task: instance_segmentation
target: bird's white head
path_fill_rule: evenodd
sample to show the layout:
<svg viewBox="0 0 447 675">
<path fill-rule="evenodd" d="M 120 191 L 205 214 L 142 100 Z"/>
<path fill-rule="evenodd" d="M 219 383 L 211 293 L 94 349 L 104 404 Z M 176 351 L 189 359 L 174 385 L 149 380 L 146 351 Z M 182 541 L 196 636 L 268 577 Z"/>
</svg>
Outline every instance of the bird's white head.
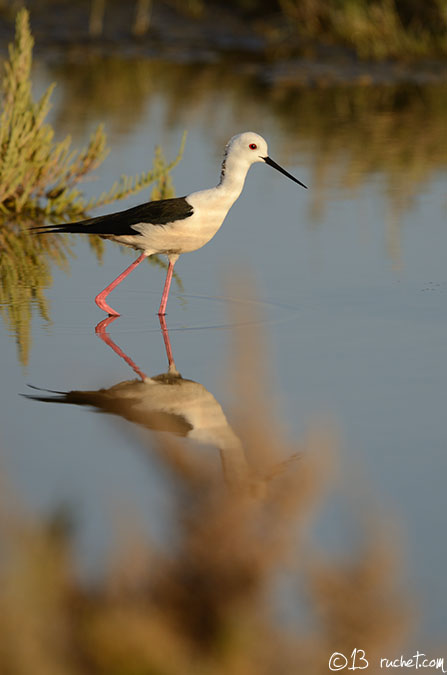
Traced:
<svg viewBox="0 0 447 675">
<path fill-rule="evenodd" d="M 248 131 L 241 133 L 232 137 L 226 146 L 221 178 L 221 181 L 225 175 L 226 169 L 230 168 L 231 172 L 237 173 L 239 171 L 246 172 L 253 163 L 260 162 L 264 162 L 271 166 L 301 186 L 306 188 L 306 186 L 293 176 L 286 171 L 268 156 L 268 145 L 264 138 L 257 133 Z"/>
<path fill-rule="evenodd" d="M 225 150 L 225 154 L 227 158 L 235 159 L 236 161 L 250 165 L 256 162 L 261 162 L 266 160 L 264 158 L 268 156 L 268 148 L 267 143 L 263 137 L 253 132 L 245 132 L 233 136 L 228 143 Z"/>
</svg>

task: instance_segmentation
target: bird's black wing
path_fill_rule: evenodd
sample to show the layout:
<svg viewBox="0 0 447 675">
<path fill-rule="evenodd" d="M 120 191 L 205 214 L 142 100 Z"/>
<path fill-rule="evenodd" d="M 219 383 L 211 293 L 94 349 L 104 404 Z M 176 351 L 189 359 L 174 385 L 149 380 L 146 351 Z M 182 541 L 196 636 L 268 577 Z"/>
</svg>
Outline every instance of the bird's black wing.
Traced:
<svg viewBox="0 0 447 675">
<path fill-rule="evenodd" d="M 154 225 L 163 225 L 190 217 L 193 213 L 194 209 L 187 201 L 185 197 L 174 198 L 149 202 L 128 209 L 123 211 L 67 224 L 58 224 L 43 226 L 38 226 L 30 229 L 38 233 L 54 232 L 94 234 L 119 236 L 126 235 L 135 235 L 140 234 L 132 226 L 141 223 L 146 223 Z"/>
</svg>

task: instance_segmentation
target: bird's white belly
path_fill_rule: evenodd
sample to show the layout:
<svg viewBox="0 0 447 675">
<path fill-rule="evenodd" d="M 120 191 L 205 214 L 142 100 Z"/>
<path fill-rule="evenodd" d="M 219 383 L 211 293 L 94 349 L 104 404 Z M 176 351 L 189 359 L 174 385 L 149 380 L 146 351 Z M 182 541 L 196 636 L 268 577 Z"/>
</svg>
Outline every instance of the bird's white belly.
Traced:
<svg viewBox="0 0 447 675">
<path fill-rule="evenodd" d="M 220 206 L 216 208 L 198 209 L 190 217 L 163 225 L 154 225 L 146 223 L 137 224 L 132 227 L 142 235 L 138 242 L 138 248 L 151 253 L 174 253 L 181 254 L 199 249 L 212 239 L 222 224 L 228 210 Z"/>
</svg>

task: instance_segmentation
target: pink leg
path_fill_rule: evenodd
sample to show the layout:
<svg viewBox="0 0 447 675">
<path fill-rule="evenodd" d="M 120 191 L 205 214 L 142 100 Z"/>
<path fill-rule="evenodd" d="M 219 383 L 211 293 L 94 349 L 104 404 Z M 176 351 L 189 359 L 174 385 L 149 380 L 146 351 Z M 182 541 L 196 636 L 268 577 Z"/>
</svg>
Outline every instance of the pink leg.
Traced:
<svg viewBox="0 0 447 675">
<path fill-rule="evenodd" d="M 160 328 L 161 328 L 165 345 L 166 354 L 168 359 L 169 367 L 175 366 L 173 356 L 168 330 L 164 316 L 160 314 L 159 316 Z"/>
<path fill-rule="evenodd" d="M 119 316 L 119 313 L 111 308 L 109 306 L 105 301 L 105 299 L 112 290 L 126 277 L 130 274 L 133 270 L 138 265 L 147 257 L 145 253 L 143 253 L 127 268 L 113 281 L 100 293 L 96 296 L 95 301 L 97 306 L 112 316 Z"/>
<path fill-rule="evenodd" d="M 162 316 L 166 314 L 166 307 L 173 273 L 174 263 L 169 262 L 169 264 L 166 278 L 162 296 L 160 305 L 158 313 L 159 316 Z"/>
</svg>

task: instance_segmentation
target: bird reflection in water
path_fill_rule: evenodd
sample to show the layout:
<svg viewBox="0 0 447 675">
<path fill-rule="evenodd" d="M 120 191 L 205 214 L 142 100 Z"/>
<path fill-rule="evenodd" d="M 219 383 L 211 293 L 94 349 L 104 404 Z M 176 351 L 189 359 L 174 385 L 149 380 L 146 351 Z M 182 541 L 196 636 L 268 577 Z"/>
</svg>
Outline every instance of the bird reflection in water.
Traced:
<svg viewBox="0 0 447 675">
<path fill-rule="evenodd" d="M 225 480 L 231 485 L 236 485 L 246 481 L 248 474 L 248 467 L 241 441 L 231 428 L 220 405 L 213 395 L 200 383 L 182 377 L 175 364 L 167 326 L 163 316 L 159 317 L 161 332 L 164 340 L 168 365 L 168 371 L 149 378 L 110 337 L 107 328 L 117 317 L 111 315 L 97 325 L 95 331 L 101 340 L 106 344 L 133 369 L 138 378 L 121 382 L 111 387 L 88 391 L 76 390 L 66 392 L 38 389 L 46 394 L 26 395 L 27 398 L 47 402 L 90 406 L 102 412 L 117 415 L 153 431 L 160 432 L 168 432 L 188 438 L 197 443 L 213 446 L 219 448 Z"/>
</svg>

